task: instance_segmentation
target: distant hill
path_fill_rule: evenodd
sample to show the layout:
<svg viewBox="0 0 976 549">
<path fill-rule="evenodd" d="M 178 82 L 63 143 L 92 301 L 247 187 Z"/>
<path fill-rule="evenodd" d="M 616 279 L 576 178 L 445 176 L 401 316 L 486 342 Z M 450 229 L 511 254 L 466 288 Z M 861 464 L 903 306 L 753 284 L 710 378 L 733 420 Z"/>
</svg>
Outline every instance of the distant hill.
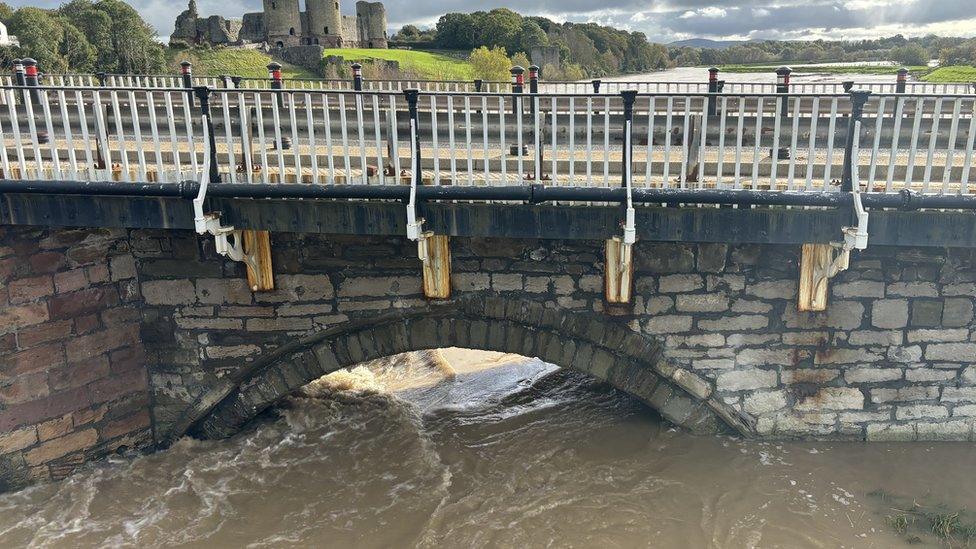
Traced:
<svg viewBox="0 0 976 549">
<path fill-rule="evenodd" d="M 699 38 L 689 39 L 676 41 L 666 44 L 670 47 L 691 47 L 707 49 L 724 49 L 745 43 L 748 41 L 737 40 L 721 41 Z"/>
</svg>

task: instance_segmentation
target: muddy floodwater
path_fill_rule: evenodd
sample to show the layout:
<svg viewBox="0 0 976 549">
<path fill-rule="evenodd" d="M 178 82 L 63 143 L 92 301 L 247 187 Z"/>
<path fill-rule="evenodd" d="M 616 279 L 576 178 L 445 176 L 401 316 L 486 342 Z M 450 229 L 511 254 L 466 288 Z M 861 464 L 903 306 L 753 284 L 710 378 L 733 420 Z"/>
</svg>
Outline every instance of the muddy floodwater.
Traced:
<svg viewBox="0 0 976 549">
<path fill-rule="evenodd" d="M 929 520 L 906 512 L 915 499 L 918 511 L 976 508 L 976 450 L 968 444 L 765 443 L 689 435 L 670 428 L 641 403 L 587 377 L 524 357 L 452 349 L 392 358 L 318 380 L 230 440 L 181 442 L 155 455 L 119 457 L 84 469 L 65 481 L 0 496 L 0 545 L 7 547 L 434 547 L 863 547 L 940 546 Z M 964 512 L 954 520 L 957 541 L 970 520 Z"/>
</svg>

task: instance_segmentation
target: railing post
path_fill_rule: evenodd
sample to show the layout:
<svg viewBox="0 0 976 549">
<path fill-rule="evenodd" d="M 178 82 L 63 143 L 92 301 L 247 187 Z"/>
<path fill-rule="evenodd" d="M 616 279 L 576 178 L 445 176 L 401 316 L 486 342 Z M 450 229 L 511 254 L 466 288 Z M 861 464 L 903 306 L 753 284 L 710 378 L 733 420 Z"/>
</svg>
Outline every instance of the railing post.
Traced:
<svg viewBox="0 0 976 549">
<path fill-rule="evenodd" d="M 187 95 L 189 103 L 191 107 L 194 105 L 194 96 L 192 82 L 192 63 L 186 60 L 185 60 L 180 63 L 183 87 L 187 89 Z"/>
<path fill-rule="evenodd" d="M 845 146 L 843 175 L 841 185 L 841 190 L 845 192 L 853 192 L 854 188 L 854 184 L 857 156 L 854 151 L 855 143 L 859 137 L 859 133 L 865 104 L 872 93 L 867 90 L 855 90 L 850 93 L 852 105 L 852 110 L 849 123 Z"/>
<path fill-rule="evenodd" d="M 362 66 L 359 62 L 351 64 L 353 75 L 353 89 L 356 91 L 362 91 L 363 87 L 363 81 Z"/>
<path fill-rule="evenodd" d="M 624 128 L 622 158 L 622 187 L 629 187 L 631 181 L 632 163 L 632 154 L 633 150 L 632 141 L 632 129 L 634 113 L 634 107 L 637 94 L 637 90 L 622 90 L 621 94 L 623 101 Z"/>
<path fill-rule="evenodd" d="M 209 179 L 211 183 L 220 183 L 220 178 L 219 169 L 217 161 L 217 151 L 215 134 L 212 120 L 210 104 L 210 96 L 211 90 L 205 86 L 197 86 L 192 89 L 200 102 L 200 108 L 208 132 L 207 151 L 209 158 Z M 190 153 L 195 155 L 195 150 Z"/>
<path fill-rule="evenodd" d="M 591 82 L 594 94 L 599 94 L 600 92 L 601 85 L 602 81 L 598 79 L 593 79 Z"/>
<path fill-rule="evenodd" d="M 35 87 L 39 86 L 39 79 L 38 74 L 37 61 L 30 57 L 22 59 L 22 63 L 24 70 L 24 85 L 28 87 Z M 33 101 L 39 101 L 39 94 L 38 90 L 30 90 L 30 94 Z"/>
<path fill-rule="evenodd" d="M 220 75 L 219 77 L 221 80 L 225 89 L 233 89 L 234 87 L 231 79 L 231 75 Z"/>
<path fill-rule="evenodd" d="M 278 62 L 272 62 L 267 65 L 269 75 L 270 87 L 273 90 L 283 90 L 281 66 Z M 277 100 L 279 107 L 283 107 L 284 105 L 282 93 L 277 93 Z"/>
<path fill-rule="evenodd" d="M 539 123 L 539 117 L 544 115 L 540 110 L 539 98 L 536 97 L 539 91 L 539 68 L 536 64 L 529 67 L 529 93 L 533 95 L 531 99 L 531 107 L 530 111 L 532 116 L 533 132 L 533 142 L 536 153 L 535 156 L 535 164 L 533 174 L 533 179 L 540 182 L 543 178 L 542 169 L 544 162 L 545 122 Z"/>
<path fill-rule="evenodd" d="M 22 59 L 22 63 L 24 68 L 24 78 L 25 86 L 31 88 L 29 92 L 31 100 L 31 112 L 27 114 L 36 121 L 38 117 L 33 111 L 41 106 L 41 92 L 37 89 L 40 85 L 37 61 L 30 57 Z M 49 136 L 46 131 L 39 129 L 35 126 L 35 137 L 38 144 L 46 144 L 49 140 Z"/>
<path fill-rule="evenodd" d="M 903 94 L 906 92 L 907 82 L 907 78 L 909 71 L 908 69 L 903 67 L 897 71 L 895 93 Z"/>
<path fill-rule="evenodd" d="M 411 158 L 412 182 L 416 185 L 422 185 L 421 168 L 421 153 L 419 131 L 419 117 L 418 108 L 419 90 L 411 88 L 403 91 L 408 105 L 410 125 Z"/>
<path fill-rule="evenodd" d="M 786 124 L 789 111 L 789 102 L 788 97 L 790 90 L 790 77 L 793 70 L 789 67 L 784 66 L 776 69 L 777 82 L 776 87 L 776 93 L 782 96 L 780 103 L 780 109 L 776 116 L 779 116 L 781 124 Z M 774 143 L 774 148 L 772 156 L 773 161 L 789 159 L 791 152 L 789 147 L 778 147 L 779 143 Z"/>
<path fill-rule="evenodd" d="M 22 87 L 25 86 L 24 66 L 21 59 L 13 59 L 14 83 L 13 81 L 14 86 Z M 18 93 L 22 104 L 24 100 L 25 90 L 20 89 Z"/>
<path fill-rule="evenodd" d="M 481 93 L 483 88 L 483 80 L 481 79 L 476 79 L 474 80 L 474 84 L 475 92 L 477 93 Z"/>
<path fill-rule="evenodd" d="M 524 75 L 525 69 L 520 66 L 515 66 L 510 69 L 513 98 L 513 115 L 517 124 L 522 118 L 524 113 L 523 100 L 521 96 L 524 92 Z M 527 154 L 528 148 L 523 139 L 521 149 L 518 148 L 518 143 L 511 145 L 510 152 L 514 155 L 523 156 Z M 524 137 L 524 132 L 519 137 L 520 139 Z M 520 174 L 521 177 L 526 174 Z"/>
<path fill-rule="evenodd" d="M 525 69 L 520 66 L 515 66 L 510 69 L 510 71 L 512 78 L 512 92 L 515 94 L 520 94 L 524 93 L 524 75 Z"/>
<path fill-rule="evenodd" d="M 708 99 L 707 114 L 710 116 L 714 116 L 717 111 L 715 94 L 717 94 L 719 90 L 719 84 L 718 79 L 719 69 L 715 67 L 712 67 L 708 69 L 709 78 L 708 76 L 708 93 L 710 94 Z"/>
</svg>

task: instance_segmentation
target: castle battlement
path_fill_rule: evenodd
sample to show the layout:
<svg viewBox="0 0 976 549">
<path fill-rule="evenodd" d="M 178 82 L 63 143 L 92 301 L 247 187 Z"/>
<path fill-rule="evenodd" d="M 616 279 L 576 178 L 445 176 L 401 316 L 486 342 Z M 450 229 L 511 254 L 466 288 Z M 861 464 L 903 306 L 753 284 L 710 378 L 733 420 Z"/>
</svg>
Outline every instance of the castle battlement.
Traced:
<svg viewBox="0 0 976 549">
<path fill-rule="evenodd" d="M 199 17 L 195 0 L 190 0 L 187 8 L 177 17 L 175 29 L 170 38 L 170 43 L 225 45 L 240 45 L 254 43 L 265 43 L 271 47 L 289 47 L 307 45 L 318 45 L 332 47 L 388 48 L 386 31 L 387 23 L 385 8 L 381 2 L 357 1 L 355 16 L 341 15 L 339 0 L 306 0 L 306 11 L 300 11 L 299 0 L 263 0 L 263 11 L 243 14 L 242 19 L 229 19 L 219 16 Z"/>
</svg>

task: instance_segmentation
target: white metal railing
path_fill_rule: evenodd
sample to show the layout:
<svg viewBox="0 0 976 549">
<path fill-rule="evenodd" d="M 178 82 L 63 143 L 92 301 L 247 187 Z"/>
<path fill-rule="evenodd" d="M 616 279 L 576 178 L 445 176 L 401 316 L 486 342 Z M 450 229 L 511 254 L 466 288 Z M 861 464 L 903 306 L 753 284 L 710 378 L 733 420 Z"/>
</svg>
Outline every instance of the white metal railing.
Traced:
<svg viewBox="0 0 976 549">
<path fill-rule="evenodd" d="M 568 94 L 618 94 L 625 90 L 634 90 L 642 94 L 704 94 L 710 91 L 708 82 L 682 82 L 615 79 L 587 81 L 557 81 L 539 80 L 539 93 Z M 946 95 L 963 95 L 976 94 L 976 84 L 968 83 L 884 82 L 865 82 L 794 82 L 788 85 L 790 94 L 845 94 L 852 88 L 868 90 L 875 94 Z M 58 74 L 47 74 L 42 76 L 42 85 L 57 87 L 111 87 L 176 88 L 187 87 L 182 75 Z M 409 89 L 417 89 L 423 92 L 490 93 L 507 93 L 511 91 L 511 82 L 499 81 L 421 80 L 417 79 L 375 80 L 366 79 L 362 81 L 362 91 L 403 91 Z M 276 84 L 269 78 L 244 78 L 229 76 L 190 76 L 190 86 L 205 86 L 217 88 L 273 89 Z M 281 88 L 299 90 L 354 90 L 354 81 L 350 79 L 285 78 L 280 81 Z M 727 94 L 773 94 L 777 92 L 777 84 L 770 82 L 723 82 L 720 92 Z M 0 86 L 15 86 L 13 75 L 0 75 Z M 904 87 L 904 92 L 898 92 L 900 86 Z"/>
<path fill-rule="evenodd" d="M 846 161 L 852 164 L 863 189 L 874 192 L 971 193 L 976 182 L 972 168 L 976 119 L 976 95 L 873 94 L 866 98 L 853 151 L 845 149 L 856 97 L 851 94 L 720 94 L 638 93 L 632 108 L 629 172 L 624 164 L 625 99 L 622 94 L 548 93 L 515 95 L 508 93 L 433 92 L 419 94 L 415 123 L 420 150 L 409 139 L 411 120 L 407 96 L 398 90 L 381 91 L 233 89 L 54 87 L 0 87 L 0 160 L 3 178 L 173 182 L 198 178 L 206 157 L 218 168 L 220 181 L 239 183 L 278 183 L 391 185 L 409 183 L 418 151 L 421 182 L 432 185 L 503 186 L 533 183 L 571 187 L 618 187 L 628 182 L 635 188 L 825 191 L 838 189 Z M 209 106 L 214 149 L 204 139 L 202 109 Z"/>
</svg>

